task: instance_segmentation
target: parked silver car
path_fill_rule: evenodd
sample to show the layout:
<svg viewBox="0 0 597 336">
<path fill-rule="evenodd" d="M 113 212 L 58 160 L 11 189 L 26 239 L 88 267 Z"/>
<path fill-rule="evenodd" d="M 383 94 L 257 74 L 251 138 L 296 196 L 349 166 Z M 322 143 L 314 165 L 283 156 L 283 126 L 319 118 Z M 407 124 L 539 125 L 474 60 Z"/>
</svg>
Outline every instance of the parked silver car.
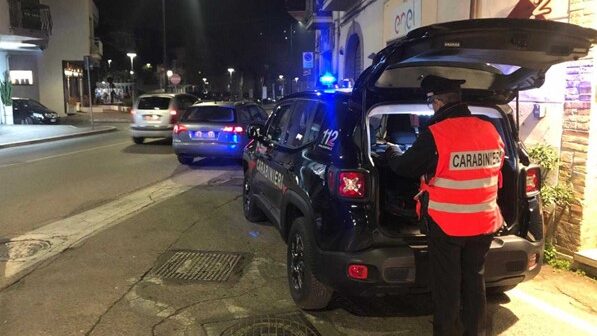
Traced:
<svg viewBox="0 0 597 336">
<path fill-rule="evenodd" d="M 241 158 L 244 148 L 248 142 L 246 132 L 247 126 L 251 123 L 265 124 L 267 120 L 267 113 L 257 104 L 250 102 L 211 102 L 197 104 L 189 108 L 181 115 L 179 123 L 175 125 L 172 133 L 174 150 L 181 164 L 191 164 L 195 157 L 216 157 Z"/>
<path fill-rule="evenodd" d="M 161 93 L 157 94 L 148 94 L 140 96 L 133 108 L 131 112 L 133 121 L 130 128 L 133 140 L 136 144 L 140 144 L 144 142 L 145 138 L 171 138 L 173 128 L 179 117 L 184 111 L 184 110 L 192 105 L 197 101 L 196 97 L 188 94 L 176 93 Z"/>
</svg>

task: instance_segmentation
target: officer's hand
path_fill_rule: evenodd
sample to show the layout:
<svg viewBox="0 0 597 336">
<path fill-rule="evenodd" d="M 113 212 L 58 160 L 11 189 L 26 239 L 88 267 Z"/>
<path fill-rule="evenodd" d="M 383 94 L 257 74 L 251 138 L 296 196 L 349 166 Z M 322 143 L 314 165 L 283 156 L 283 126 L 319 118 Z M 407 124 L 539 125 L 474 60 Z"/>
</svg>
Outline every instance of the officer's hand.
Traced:
<svg viewBox="0 0 597 336">
<path fill-rule="evenodd" d="M 403 152 L 398 145 L 388 142 L 387 141 L 386 156 L 390 156 L 397 155 L 399 156 L 403 154 Z"/>
</svg>

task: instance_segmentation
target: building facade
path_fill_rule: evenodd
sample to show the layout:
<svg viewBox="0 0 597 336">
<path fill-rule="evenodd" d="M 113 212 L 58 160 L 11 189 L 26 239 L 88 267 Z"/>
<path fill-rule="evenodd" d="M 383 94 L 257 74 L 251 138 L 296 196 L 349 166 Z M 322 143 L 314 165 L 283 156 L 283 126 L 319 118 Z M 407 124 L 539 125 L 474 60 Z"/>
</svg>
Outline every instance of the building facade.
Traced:
<svg viewBox="0 0 597 336">
<path fill-rule="evenodd" d="M 0 74 L 9 71 L 13 87 L 13 96 L 35 99 L 58 113 L 65 114 L 69 108 L 82 101 L 87 91 L 86 76 L 83 70 L 83 57 L 89 55 L 98 60 L 102 57 L 102 44 L 94 35 L 95 26 L 99 23 L 99 11 L 92 0 L 0 0 Z"/>
<path fill-rule="evenodd" d="M 354 82 L 362 71 L 371 64 L 375 53 L 418 27 L 436 23 L 477 18 L 511 17 L 568 22 L 590 28 L 597 28 L 597 0 L 360 0 L 307 0 L 302 8 L 296 3 L 292 15 L 317 31 L 317 42 L 314 48 L 317 67 L 317 77 L 329 72 L 338 78 L 338 85 L 343 86 Z M 597 248 L 597 117 L 591 118 L 595 114 L 597 77 L 594 47 L 590 56 L 586 59 L 555 66 L 547 73 L 545 85 L 540 89 L 520 93 L 520 137 L 527 145 L 548 144 L 559 150 L 562 165 L 552 178 L 551 184 L 572 184 L 576 199 L 571 206 L 560 211 L 555 243 L 558 250 L 570 256 L 578 251 Z"/>
</svg>

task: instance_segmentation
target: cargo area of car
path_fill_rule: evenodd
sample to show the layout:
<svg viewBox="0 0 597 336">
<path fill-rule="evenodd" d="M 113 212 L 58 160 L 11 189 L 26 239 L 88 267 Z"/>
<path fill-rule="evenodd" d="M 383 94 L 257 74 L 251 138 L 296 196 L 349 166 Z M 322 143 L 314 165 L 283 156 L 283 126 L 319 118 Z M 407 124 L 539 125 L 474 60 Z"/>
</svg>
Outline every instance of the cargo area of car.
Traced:
<svg viewBox="0 0 597 336">
<path fill-rule="evenodd" d="M 427 105 L 405 105 L 383 106 L 374 109 L 368 116 L 368 125 L 370 158 L 375 168 L 378 188 L 377 198 L 379 203 L 379 220 L 378 224 L 385 234 L 395 237 L 421 235 L 419 223 L 415 210 L 416 204 L 414 198 L 419 190 L 419 177 L 403 177 L 399 172 L 395 172 L 389 167 L 384 154 L 389 142 L 398 145 L 402 151 L 408 150 L 421 132 L 425 131 L 433 113 Z M 506 145 L 506 161 L 503 168 L 503 174 L 509 180 L 504 182 L 504 188 L 515 188 L 516 179 L 515 174 L 516 168 L 510 148 L 504 119 L 496 108 L 480 107 L 470 107 L 473 114 L 494 124 L 503 138 Z M 500 199 L 498 194 L 498 201 L 507 222 L 514 223 L 515 211 L 515 200 Z"/>
</svg>

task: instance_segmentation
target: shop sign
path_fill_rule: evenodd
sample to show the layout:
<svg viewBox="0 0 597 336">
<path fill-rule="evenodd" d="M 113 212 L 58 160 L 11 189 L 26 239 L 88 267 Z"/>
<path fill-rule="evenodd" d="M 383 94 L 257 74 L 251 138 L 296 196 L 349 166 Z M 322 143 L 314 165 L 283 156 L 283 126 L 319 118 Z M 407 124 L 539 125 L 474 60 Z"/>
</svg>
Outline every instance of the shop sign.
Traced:
<svg viewBox="0 0 597 336">
<path fill-rule="evenodd" d="M 422 20 L 421 13 L 421 0 L 389 0 L 384 6 L 384 40 L 388 42 L 404 36 L 409 32 L 414 29 L 421 27 Z"/>
<path fill-rule="evenodd" d="M 481 0 L 481 9 L 480 18 L 494 18 L 498 17 L 517 18 L 545 20 L 561 20 L 567 18 L 568 14 L 568 1 L 562 0 Z"/>
</svg>

